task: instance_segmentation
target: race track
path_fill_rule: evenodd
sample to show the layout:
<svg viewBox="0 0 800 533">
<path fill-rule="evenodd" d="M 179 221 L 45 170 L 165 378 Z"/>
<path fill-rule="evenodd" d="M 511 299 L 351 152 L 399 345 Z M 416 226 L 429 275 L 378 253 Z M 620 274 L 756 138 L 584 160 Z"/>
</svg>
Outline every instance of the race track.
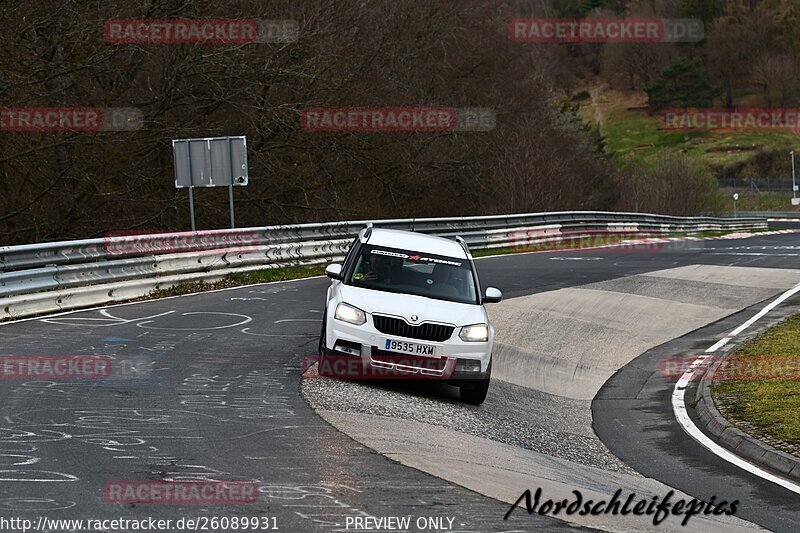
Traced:
<svg viewBox="0 0 800 533">
<path fill-rule="evenodd" d="M 800 529 L 799 495 L 753 476 L 707 452 L 677 426 L 670 405 L 671 382 L 658 378 L 659 358 L 707 347 L 777 294 L 800 282 L 800 233 L 788 233 L 727 240 L 680 241 L 645 246 L 499 256 L 477 260 L 482 285 L 503 289 L 506 301 L 488 308 L 497 329 L 496 379 L 482 407 L 460 405 L 452 387 L 400 383 L 359 383 L 300 378 L 300 360 L 315 353 L 327 278 L 267 284 L 70 313 L 0 325 L 0 355 L 105 355 L 113 358 L 115 372 L 105 380 L 0 380 L 0 516 L 89 519 L 109 517 L 273 516 L 282 531 L 344 531 L 347 516 L 450 517 L 454 531 L 533 531 L 590 527 L 615 530 L 653 528 L 647 517 L 571 517 L 569 522 L 516 510 L 506 522 L 502 517 L 525 488 L 541 487 L 553 496 L 576 489 L 609 497 L 616 488 L 641 494 L 662 494 L 671 488 L 691 497 L 741 500 L 734 519 L 694 517 L 688 529 L 669 519 L 659 530 L 747 530 L 758 527 L 781 531 Z M 106 504 L 102 487 L 113 480 L 186 480 L 190 479 L 257 481 L 261 495 L 257 503 L 224 507 Z"/>
</svg>

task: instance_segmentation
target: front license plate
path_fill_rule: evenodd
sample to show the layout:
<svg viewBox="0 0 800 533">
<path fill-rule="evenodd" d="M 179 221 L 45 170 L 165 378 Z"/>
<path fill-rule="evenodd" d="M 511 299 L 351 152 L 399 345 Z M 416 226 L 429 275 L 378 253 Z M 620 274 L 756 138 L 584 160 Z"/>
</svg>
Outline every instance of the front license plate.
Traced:
<svg viewBox="0 0 800 533">
<path fill-rule="evenodd" d="M 385 350 L 400 353 L 418 355 L 435 356 L 435 346 L 427 345 L 404 341 L 399 341 L 390 339 L 386 339 L 385 344 Z"/>
</svg>

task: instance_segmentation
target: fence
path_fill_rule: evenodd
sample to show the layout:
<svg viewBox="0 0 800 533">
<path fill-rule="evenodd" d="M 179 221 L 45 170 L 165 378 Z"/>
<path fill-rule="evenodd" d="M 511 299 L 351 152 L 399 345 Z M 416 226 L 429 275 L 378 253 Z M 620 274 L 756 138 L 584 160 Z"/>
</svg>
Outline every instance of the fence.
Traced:
<svg viewBox="0 0 800 533">
<path fill-rule="evenodd" d="M 219 280 L 231 274 L 276 267 L 321 264 L 341 257 L 366 221 L 337 222 L 149 235 L 119 235 L 96 239 L 0 247 L 0 319 L 18 318 L 127 300 L 184 282 Z M 578 211 L 489 216 L 383 220 L 371 221 L 375 227 L 418 231 L 448 237 L 462 236 L 472 249 L 488 249 L 553 242 L 610 233 L 644 235 L 687 234 L 705 231 L 743 231 L 767 229 L 765 217 L 727 218 L 699 217 L 675 217 L 651 214 Z"/>
</svg>

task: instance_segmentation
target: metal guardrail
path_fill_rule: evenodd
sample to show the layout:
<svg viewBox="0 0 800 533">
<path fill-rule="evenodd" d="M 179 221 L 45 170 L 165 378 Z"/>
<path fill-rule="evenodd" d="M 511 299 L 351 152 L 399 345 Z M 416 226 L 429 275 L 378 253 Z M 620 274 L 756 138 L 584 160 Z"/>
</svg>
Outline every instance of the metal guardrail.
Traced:
<svg viewBox="0 0 800 533">
<path fill-rule="evenodd" d="M 777 218 L 800 218 L 800 210 L 795 210 L 793 211 L 739 211 L 737 216 L 752 217 Z"/>
<path fill-rule="evenodd" d="M 274 226 L 228 230 L 141 235 L 111 235 L 107 238 L 0 247 L 0 319 L 21 317 L 119 301 L 145 295 L 155 289 L 170 287 L 181 282 L 219 279 L 233 273 L 275 267 L 323 263 L 342 256 L 359 231 L 368 221 L 343 222 Z M 675 217 L 651 214 L 578 211 L 488 216 L 383 220 L 371 221 L 375 227 L 410 230 L 450 237 L 462 235 L 472 249 L 488 249 L 546 243 L 610 233 L 652 235 L 714 231 L 742 231 L 767 229 L 766 218 Z"/>
</svg>

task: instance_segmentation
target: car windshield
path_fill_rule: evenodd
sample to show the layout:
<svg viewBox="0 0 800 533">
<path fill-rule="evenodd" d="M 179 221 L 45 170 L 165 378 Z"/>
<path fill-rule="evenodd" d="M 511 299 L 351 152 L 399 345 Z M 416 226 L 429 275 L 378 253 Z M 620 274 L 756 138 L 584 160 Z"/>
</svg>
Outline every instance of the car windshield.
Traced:
<svg viewBox="0 0 800 533">
<path fill-rule="evenodd" d="M 470 262 L 466 259 L 434 255 L 426 253 L 375 246 L 365 246 L 361 250 L 346 282 L 350 285 L 377 290 L 410 294 L 454 302 L 473 304 L 477 303 L 476 287 Z"/>
</svg>

